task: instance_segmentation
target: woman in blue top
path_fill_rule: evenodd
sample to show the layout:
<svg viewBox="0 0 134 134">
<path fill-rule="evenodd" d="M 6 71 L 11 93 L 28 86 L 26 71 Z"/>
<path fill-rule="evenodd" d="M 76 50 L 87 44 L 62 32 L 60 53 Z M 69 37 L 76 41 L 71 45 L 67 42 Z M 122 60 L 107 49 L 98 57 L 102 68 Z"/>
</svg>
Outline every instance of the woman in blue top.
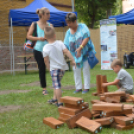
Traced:
<svg viewBox="0 0 134 134">
<path fill-rule="evenodd" d="M 73 67 L 75 83 L 76 91 L 74 93 L 82 92 L 83 94 L 88 92 L 90 88 L 90 69 L 87 58 L 87 52 L 90 48 L 90 51 L 94 51 L 96 54 L 94 47 L 94 46 L 91 40 L 90 39 L 90 33 L 88 28 L 85 24 L 79 23 L 78 25 L 77 20 L 77 18 L 75 14 L 73 13 L 68 13 L 66 16 L 66 22 L 69 27 L 68 31 L 67 31 L 65 36 L 64 43 L 68 49 L 71 53 L 75 60 L 77 67 L 75 68 Z M 84 86 L 84 90 L 82 91 L 82 87 L 81 70 L 83 68 Z"/>
<path fill-rule="evenodd" d="M 47 22 L 50 18 L 50 13 L 49 9 L 48 9 L 44 7 L 40 9 L 37 9 L 36 13 L 38 14 L 39 18 L 40 19 L 36 22 L 37 24 L 37 37 L 35 37 L 33 36 L 34 28 L 34 23 L 32 23 L 29 30 L 27 34 L 27 39 L 34 41 L 36 41 L 36 44 L 35 44 L 33 52 L 34 54 L 35 59 L 37 62 L 39 70 L 39 75 L 41 87 L 43 88 L 43 95 L 47 95 L 48 94 L 46 88 L 46 78 L 45 74 L 46 72 L 46 68 L 43 57 L 42 53 L 44 45 L 48 43 L 45 38 L 44 31 L 44 29 L 45 27 L 51 25 Z"/>
</svg>

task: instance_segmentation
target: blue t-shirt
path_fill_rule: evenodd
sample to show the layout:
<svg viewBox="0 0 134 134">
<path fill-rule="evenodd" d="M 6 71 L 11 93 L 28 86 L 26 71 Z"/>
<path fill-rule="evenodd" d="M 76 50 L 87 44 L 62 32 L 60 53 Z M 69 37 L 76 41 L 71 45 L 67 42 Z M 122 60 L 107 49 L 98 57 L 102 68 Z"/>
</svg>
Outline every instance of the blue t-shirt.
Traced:
<svg viewBox="0 0 134 134">
<path fill-rule="evenodd" d="M 69 51 L 70 51 L 75 60 L 76 64 L 77 62 L 77 67 L 82 68 L 83 66 L 83 62 L 87 60 L 87 51 L 89 50 L 94 52 L 95 54 L 96 52 L 94 46 L 90 38 L 88 42 L 86 45 L 82 50 L 81 53 L 81 57 L 78 58 L 76 57 L 77 53 L 75 52 L 78 47 L 79 49 L 79 47 L 82 43 L 82 41 L 86 38 L 90 37 L 90 33 L 88 28 L 85 24 L 79 23 L 77 29 L 77 31 L 73 34 L 71 34 L 70 29 L 67 31 L 65 36 L 64 43 Z"/>
<path fill-rule="evenodd" d="M 48 42 L 46 40 L 44 41 L 37 40 L 37 41 L 34 47 L 35 50 L 42 52 L 43 50 L 44 44 L 45 46 Z M 45 36 L 44 32 L 45 31 L 41 29 L 37 23 L 37 36 L 40 37 L 44 37 Z M 50 22 L 49 25 L 50 27 Z"/>
</svg>

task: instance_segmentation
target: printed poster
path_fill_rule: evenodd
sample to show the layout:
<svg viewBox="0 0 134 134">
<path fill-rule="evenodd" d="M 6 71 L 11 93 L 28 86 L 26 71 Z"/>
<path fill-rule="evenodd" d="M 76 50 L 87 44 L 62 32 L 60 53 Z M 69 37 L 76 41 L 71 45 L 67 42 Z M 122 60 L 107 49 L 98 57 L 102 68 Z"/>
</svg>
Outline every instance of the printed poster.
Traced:
<svg viewBox="0 0 134 134">
<path fill-rule="evenodd" d="M 117 33 L 116 20 L 114 19 L 103 19 L 105 20 L 100 20 L 100 39 L 101 45 L 100 43 L 101 47 L 101 70 L 111 70 L 111 64 L 113 60 L 117 58 Z"/>
</svg>

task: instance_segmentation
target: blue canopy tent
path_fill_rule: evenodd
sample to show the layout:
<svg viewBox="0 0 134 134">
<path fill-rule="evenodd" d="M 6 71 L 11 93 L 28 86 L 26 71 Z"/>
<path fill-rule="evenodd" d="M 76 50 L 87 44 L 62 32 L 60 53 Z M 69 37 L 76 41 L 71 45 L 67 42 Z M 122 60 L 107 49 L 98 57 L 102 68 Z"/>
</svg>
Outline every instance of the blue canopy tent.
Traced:
<svg viewBox="0 0 134 134">
<path fill-rule="evenodd" d="M 9 26 L 11 26 L 10 29 L 10 36 L 9 43 L 11 47 L 11 63 L 13 62 L 13 67 L 12 66 L 11 64 L 11 69 L 12 71 L 12 67 L 13 69 L 13 75 L 14 73 L 14 56 L 13 39 L 13 26 L 29 26 L 32 22 L 40 20 L 39 19 L 39 18 L 37 14 L 36 15 L 36 11 L 39 7 L 39 9 L 43 7 L 45 7 L 49 9 L 50 13 L 50 18 L 49 22 L 55 27 L 63 27 L 63 35 L 64 33 L 64 26 L 66 26 L 67 25 L 65 19 L 65 17 L 68 12 L 61 11 L 52 6 L 52 5 L 45 0 L 34 0 L 31 4 L 24 8 L 16 9 L 11 9 L 9 12 Z M 74 13 L 77 15 L 77 14 L 75 11 Z M 73 3 L 72 4 L 73 6 Z"/>
<path fill-rule="evenodd" d="M 65 17 L 68 12 L 61 11 L 52 6 L 52 5 L 45 0 L 34 0 L 31 4 L 24 8 L 18 9 L 11 9 L 9 13 L 9 25 L 11 25 L 11 17 L 12 19 L 12 25 L 15 26 L 29 26 L 33 21 L 37 21 L 39 19 L 37 13 L 36 15 L 36 10 L 39 8 L 45 7 L 49 9 L 50 11 L 50 18 L 49 22 L 53 24 L 54 27 L 61 27 L 66 26 Z M 75 11 L 76 15 L 78 14 Z"/>
<path fill-rule="evenodd" d="M 110 16 L 109 19 L 115 18 L 118 25 L 119 24 L 134 24 L 134 9 L 130 10 L 129 12 L 122 14 L 114 16 Z"/>
</svg>

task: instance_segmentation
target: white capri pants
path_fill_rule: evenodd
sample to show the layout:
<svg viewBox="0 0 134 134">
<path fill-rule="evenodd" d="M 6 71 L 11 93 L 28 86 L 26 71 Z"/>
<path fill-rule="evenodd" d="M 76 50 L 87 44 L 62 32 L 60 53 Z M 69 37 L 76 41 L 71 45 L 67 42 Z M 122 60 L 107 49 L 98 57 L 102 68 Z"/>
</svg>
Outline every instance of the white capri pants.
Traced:
<svg viewBox="0 0 134 134">
<path fill-rule="evenodd" d="M 83 73 L 84 83 L 84 89 L 90 89 L 90 67 L 88 62 L 87 59 L 84 63 L 83 61 L 83 68 L 78 68 L 77 66 L 76 69 L 73 65 L 74 77 L 76 90 L 82 89 L 82 85 L 81 70 L 83 69 Z"/>
</svg>

